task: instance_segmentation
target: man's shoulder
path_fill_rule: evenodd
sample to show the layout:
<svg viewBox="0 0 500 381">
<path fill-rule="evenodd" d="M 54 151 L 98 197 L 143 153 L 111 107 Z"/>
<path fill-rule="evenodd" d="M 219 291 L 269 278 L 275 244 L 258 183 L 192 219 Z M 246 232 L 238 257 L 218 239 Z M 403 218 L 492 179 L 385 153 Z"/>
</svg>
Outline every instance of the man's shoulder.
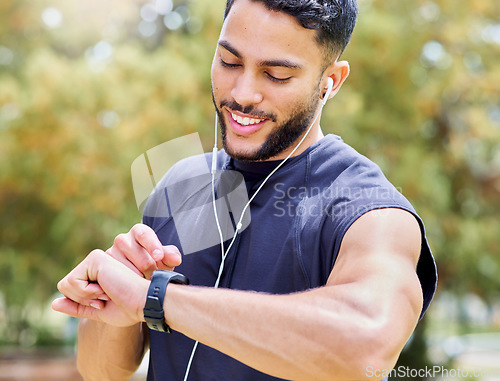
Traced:
<svg viewBox="0 0 500 381">
<path fill-rule="evenodd" d="M 311 151 L 310 160 L 310 173 L 308 182 L 311 194 L 316 196 L 309 202 L 321 202 L 325 209 L 329 211 L 328 215 L 336 216 L 332 221 L 339 226 L 347 227 L 355 220 L 368 211 L 381 208 L 400 208 L 414 213 L 413 206 L 403 194 L 401 188 L 388 179 L 377 164 L 335 136 L 327 136 L 325 142 Z"/>
<path fill-rule="evenodd" d="M 359 152 L 336 135 L 327 135 L 319 145 L 311 150 L 310 155 L 312 176 L 315 181 L 335 182 L 344 186 L 355 183 L 359 183 L 368 186 L 371 184 L 379 186 L 384 185 L 391 186 L 381 169 L 375 162 Z"/>
</svg>

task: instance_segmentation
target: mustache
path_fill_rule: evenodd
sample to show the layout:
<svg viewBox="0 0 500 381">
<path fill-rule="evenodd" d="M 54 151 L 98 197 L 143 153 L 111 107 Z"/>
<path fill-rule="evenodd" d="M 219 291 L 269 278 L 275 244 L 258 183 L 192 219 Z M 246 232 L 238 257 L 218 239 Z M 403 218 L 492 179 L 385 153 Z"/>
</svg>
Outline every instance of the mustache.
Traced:
<svg viewBox="0 0 500 381">
<path fill-rule="evenodd" d="M 244 107 L 235 101 L 223 100 L 220 104 L 220 109 L 226 107 L 232 110 L 240 112 L 246 114 L 250 114 L 253 116 L 264 119 L 269 119 L 274 122 L 276 122 L 277 118 L 274 114 L 270 113 L 266 113 L 260 110 L 253 106 L 248 106 Z"/>
</svg>

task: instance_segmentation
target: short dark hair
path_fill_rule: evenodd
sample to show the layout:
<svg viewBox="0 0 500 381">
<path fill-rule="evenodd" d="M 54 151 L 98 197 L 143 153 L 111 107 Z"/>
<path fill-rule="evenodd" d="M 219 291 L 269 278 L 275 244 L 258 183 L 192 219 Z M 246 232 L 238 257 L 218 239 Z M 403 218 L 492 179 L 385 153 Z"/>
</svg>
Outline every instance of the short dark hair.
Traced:
<svg viewBox="0 0 500 381">
<path fill-rule="evenodd" d="M 295 18 L 304 28 L 317 30 L 317 34 L 316 39 L 318 43 L 324 50 L 324 56 L 325 64 L 328 65 L 341 55 L 349 42 L 356 22 L 358 10 L 356 0 L 251 0 L 256 2 L 261 1 L 270 11 L 283 12 Z M 235 0 L 227 0 L 224 19 L 227 17 Z"/>
</svg>

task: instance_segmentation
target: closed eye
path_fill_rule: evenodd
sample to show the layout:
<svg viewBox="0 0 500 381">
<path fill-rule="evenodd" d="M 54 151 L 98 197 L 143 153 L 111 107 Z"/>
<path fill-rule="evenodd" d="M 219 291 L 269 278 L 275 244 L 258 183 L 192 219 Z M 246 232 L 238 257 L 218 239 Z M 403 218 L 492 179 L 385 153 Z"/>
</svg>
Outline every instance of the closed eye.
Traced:
<svg viewBox="0 0 500 381">
<path fill-rule="evenodd" d="M 279 78 L 272 75 L 267 72 L 266 71 L 266 75 L 271 81 L 282 84 L 287 83 L 292 77 L 283 78 Z M 229 63 L 225 61 L 221 58 L 219 58 L 221 66 L 228 68 L 236 68 L 242 66 L 241 64 L 235 64 Z"/>
<path fill-rule="evenodd" d="M 283 78 L 279 78 L 275 77 L 268 73 L 266 73 L 267 77 L 271 80 L 278 83 L 287 83 L 292 77 Z"/>
<path fill-rule="evenodd" d="M 225 62 L 222 58 L 220 58 L 220 62 L 223 67 L 232 68 L 242 66 L 238 64 L 233 64 Z"/>
</svg>

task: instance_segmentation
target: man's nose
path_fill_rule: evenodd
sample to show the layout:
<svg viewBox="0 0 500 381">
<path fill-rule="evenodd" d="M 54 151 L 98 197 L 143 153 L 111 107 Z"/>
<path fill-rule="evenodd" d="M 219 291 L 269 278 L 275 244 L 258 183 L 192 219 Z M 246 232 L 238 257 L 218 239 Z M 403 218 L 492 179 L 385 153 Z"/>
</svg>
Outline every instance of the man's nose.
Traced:
<svg viewBox="0 0 500 381">
<path fill-rule="evenodd" d="M 232 90 L 231 94 L 234 100 L 239 104 L 243 106 L 255 105 L 260 103 L 263 99 L 263 95 L 258 87 L 257 82 L 255 76 L 249 73 L 245 73 L 239 76 Z"/>
</svg>

